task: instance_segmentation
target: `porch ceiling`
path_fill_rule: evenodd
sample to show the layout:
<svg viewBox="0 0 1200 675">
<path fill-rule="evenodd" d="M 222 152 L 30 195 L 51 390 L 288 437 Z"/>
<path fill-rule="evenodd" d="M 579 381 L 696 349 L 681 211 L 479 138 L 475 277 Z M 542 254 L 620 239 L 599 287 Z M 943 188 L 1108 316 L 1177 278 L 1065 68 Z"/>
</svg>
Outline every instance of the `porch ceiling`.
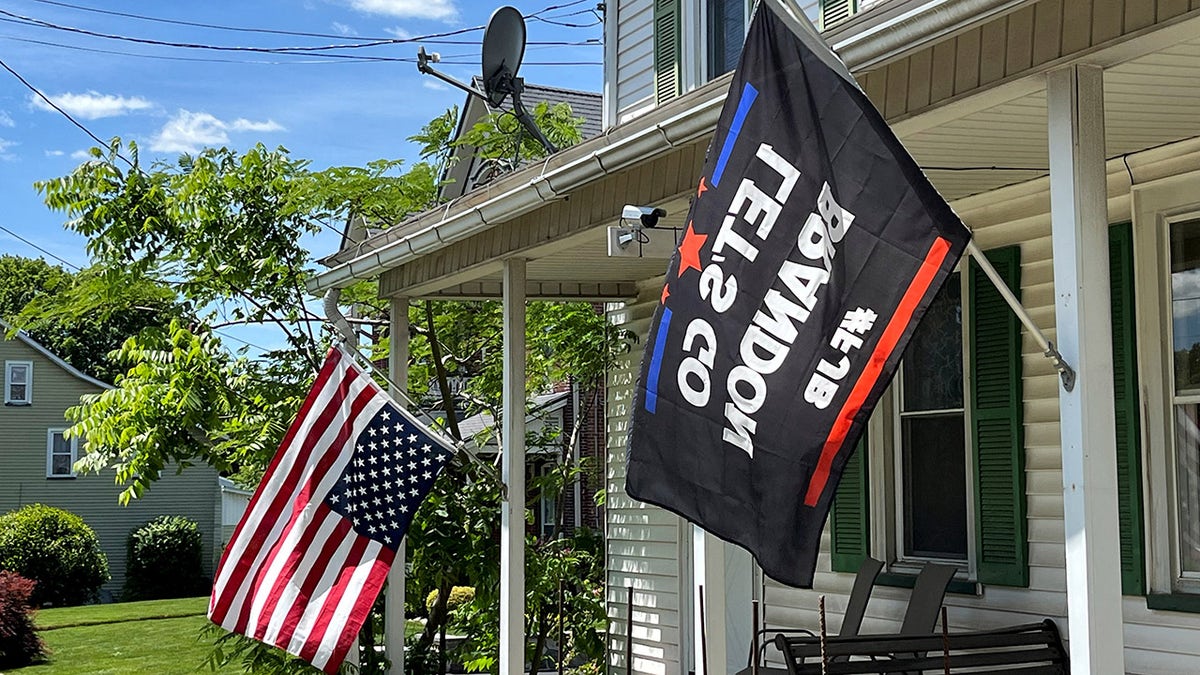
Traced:
<svg viewBox="0 0 1200 675">
<path fill-rule="evenodd" d="M 1048 175 L 1047 107 L 1044 89 L 903 138 L 904 143 L 940 191 L 949 201 Z M 1200 37 L 1135 59 L 1105 70 L 1106 153 L 1110 159 L 1200 134 Z"/>
<path fill-rule="evenodd" d="M 989 107 L 975 106 L 963 115 L 902 135 L 901 140 L 949 202 L 1048 175 L 1047 105 L 1044 88 L 1027 87 L 1016 97 Z M 1200 36 L 1106 68 L 1104 76 L 1107 155 L 1109 159 L 1200 135 Z M 529 261 L 527 295 L 536 298 L 623 299 L 637 294 L 637 283 L 665 273 L 665 258 L 612 258 L 607 255 L 607 225 L 619 224 L 615 213 L 610 220 L 594 220 L 591 229 L 522 253 Z M 499 261 L 406 290 L 410 297 L 492 298 L 501 296 L 501 265 Z M 689 204 L 688 194 L 660 204 L 670 212 L 662 227 L 682 228 Z"/>
</svg>

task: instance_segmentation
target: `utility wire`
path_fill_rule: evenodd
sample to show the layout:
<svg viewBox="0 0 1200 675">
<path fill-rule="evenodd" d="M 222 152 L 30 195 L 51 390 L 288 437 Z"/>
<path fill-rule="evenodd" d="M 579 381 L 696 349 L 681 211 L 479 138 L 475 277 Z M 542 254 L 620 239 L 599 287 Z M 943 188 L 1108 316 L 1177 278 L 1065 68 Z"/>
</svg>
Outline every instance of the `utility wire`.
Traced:
<svg viewBox="0 0 1200 675">
<path fill-rule="evenodd" d="M 231 59 L 225 58 L 171 56 L 167 55 L 145 54 L 80 46 L 8 35 L 0 35 L 0 39 L 22 42 L 69 50 L 156 60 L 257 65 L 333 65 L 345 63 L 369 63 L 378 62 L 378 58 L 362 58 L 342 60 L 325 59 L 277 61 Z"/>
<path fill-rule="evenodd" d="M 82 268 L 66 260 L 35 243 L 23 237 L 7 227 L 0 225 L 0 230 L 40 252 L 48 256 L 77 271 L 82 271 Z"/>
</svg>

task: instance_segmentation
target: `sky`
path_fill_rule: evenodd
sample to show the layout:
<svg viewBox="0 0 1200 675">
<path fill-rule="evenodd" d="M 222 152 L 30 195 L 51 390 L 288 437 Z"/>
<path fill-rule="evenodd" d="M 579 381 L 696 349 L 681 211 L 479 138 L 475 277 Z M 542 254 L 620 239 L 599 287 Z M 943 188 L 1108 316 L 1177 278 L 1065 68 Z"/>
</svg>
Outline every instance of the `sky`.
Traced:
<svg viewBox="0 0 1200 675">
<path fill-rule="evenodd" d="M 293 157 L 312 160 L 314 168 L 343 165 L 359 166 L 378 158 L 416 159 L 415 145 L 405 139 L 450 105 L 462 105 L 466 94 L 417 71 L 415 56 L 419 45 L 443 56 L 438 69 L 463 81 L 479 71 L 481 28 L 441 39 L 463 44 L 438 43 L 435 39 L 307 53 L 274 53 L 177 47 L 146 43 L 152 41 L 219 47 L 290 48 L 404 39 L 481 27 L 501 3 L 472 0 L 182 0 L 152 3 L 123 0 L 10 0 L 0 5 L 0 60 L 102 140 L 117 136 L 138 142 L 144 164 L 211 146 L 244 149 L 257 143 L 288 148 Z M 10 73 L 0 69 L 0 228 L 0 252 L 86 266 L 85 240 L 63 228 L 64 215 L 46 208 L 32 183 L 68 174 L 97 143 Z M 527 18 L 528 45 L 520 74 L 530 83 L 593 91 L 602 88 L 602 32 L 594 0 L 511 1 Z M 331 231 L 308 242 L 315 258 L 334 252 L 339 240 Z M 319 37 L 263 31 L 324 34 Z"/>
</svg>

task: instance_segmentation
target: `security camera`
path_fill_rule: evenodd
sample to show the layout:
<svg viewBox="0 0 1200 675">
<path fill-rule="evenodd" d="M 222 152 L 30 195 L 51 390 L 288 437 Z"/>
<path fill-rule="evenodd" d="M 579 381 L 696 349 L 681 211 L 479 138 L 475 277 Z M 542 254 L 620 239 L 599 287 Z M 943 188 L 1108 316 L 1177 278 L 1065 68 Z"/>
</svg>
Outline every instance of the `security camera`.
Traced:
<svg viewBox="0 0 1200 675">
<path fill-rule="evenodd" d="M 628 220 L 632 220 L 636 221 L 646 228 L 654 228 L 658 223 L 659 219 L 664 217 L 668 214 L 665 209 L 657 207 L 630 205 L 624 205 L 622 212 L 622 218 Z"/>
</svg>

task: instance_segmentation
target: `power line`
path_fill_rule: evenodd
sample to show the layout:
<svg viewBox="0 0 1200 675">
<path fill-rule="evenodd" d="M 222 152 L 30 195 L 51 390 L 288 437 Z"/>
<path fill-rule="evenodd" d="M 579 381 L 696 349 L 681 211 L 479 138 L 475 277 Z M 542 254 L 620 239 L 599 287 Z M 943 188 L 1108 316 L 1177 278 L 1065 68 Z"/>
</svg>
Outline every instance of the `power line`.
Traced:
<svg viewBox="0 0 1200 675">
<path fill-rule="evenodd" d="M 238 64 L 255 65 L 333 65 L 345 63 L 368 63 L 379 62 L 378 58 L 362 58 L 342 60 L 321 59 L 309 60 L 273 61 L 175 56 L 137 53 L 80 46 L 8 35 L 0 35 L 0 39 L 22 42 L 69 50 L 156 60 L 191 62 Z"/>
<path fill-rule="evenodd" d="M 0 229 L 11 236 L 40 252 L 48 256 L 77 271 L 82 271 L 82 268 L 66 260 L 33 242 L 23 237 L 7 227 L 0 225 Z"/>
</svg>

